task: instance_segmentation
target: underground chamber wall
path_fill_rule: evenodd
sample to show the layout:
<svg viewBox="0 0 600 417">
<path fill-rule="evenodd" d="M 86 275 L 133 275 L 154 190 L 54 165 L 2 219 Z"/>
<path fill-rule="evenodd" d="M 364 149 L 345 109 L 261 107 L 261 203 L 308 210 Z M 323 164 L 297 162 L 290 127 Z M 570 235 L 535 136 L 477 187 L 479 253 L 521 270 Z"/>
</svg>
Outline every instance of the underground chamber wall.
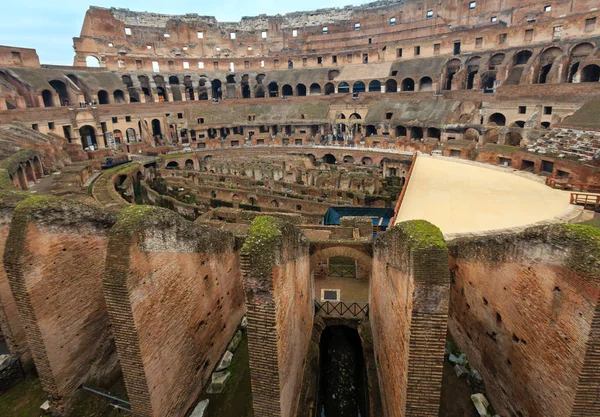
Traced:
<svg viewBox="0 0 600 417">
<path fill-rule="evenodd" d="M 317 417 L 367 417 L 369 413 L 369 397 L 366 370 L 361 340 L 357 331 L 349 327 L 341 325 L 328 326 L 322 333 L 319 348 L 320 353 L 319 362 L 319 370 L 317 384 Z"/>
</svg>

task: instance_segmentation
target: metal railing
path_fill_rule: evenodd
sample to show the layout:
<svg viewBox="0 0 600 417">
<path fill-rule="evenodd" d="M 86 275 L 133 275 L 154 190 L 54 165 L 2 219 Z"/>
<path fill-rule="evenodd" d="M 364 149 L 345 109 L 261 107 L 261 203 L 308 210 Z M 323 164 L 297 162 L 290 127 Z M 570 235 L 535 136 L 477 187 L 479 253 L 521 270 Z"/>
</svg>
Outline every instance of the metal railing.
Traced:
<svg viewBox="0 0 600 417">
<path fill-rule="evenodd" d="M 328 271 L 328 275 L 329 277 L 352 278 L 356 278 L 356 265 L 343 265 L 329 264 Z"/>
<path fill-rule="evenodd" d="M 315 300 L 315 314 L 321 313 L 326 315 L 360 317 L 368 317 L 369 313 L 369 303 L 363 302 L 326 301 L 321 301 Z"/>
</svg>

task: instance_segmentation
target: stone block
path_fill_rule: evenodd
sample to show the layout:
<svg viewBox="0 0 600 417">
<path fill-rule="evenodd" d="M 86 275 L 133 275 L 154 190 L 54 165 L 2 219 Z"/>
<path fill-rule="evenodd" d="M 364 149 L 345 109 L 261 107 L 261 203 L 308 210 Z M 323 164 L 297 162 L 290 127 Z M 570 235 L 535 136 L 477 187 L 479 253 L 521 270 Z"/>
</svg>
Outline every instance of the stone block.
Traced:
<svg viewBox="0 0 600 417">
<path fill-rule="evenodd" d="M 486 416 L 488 415 L 487 410 L 489 403 L 485 396 L 484 395 L 479 393 L 480 394 L 475 394 L 471 395 L 471 399 L 480 416 Z"/>
<path fill-rule="evenodd" d="M 227 350 L 231 352 L 235 352 L 241 341 L 242 337 L 242 333 L 239 329 L 230 342 L 227 348 Z"/>
<path fill-rule="evenodd" d="M 225 388 L 226 383 L 230 377 L 231 373 L 227 371 L 221 372 L 214 372 L 212 375 L 211 385 L 210 385 L 206 393 L 214 394 L 221 393 Z"/>
<path fill-rule="evenodd" d="M 225 369 L 229 367 L 231 363 L 233 357 L 233 353 L 231 351 L 227 350 L 223 355 L 223 356 L 217 368 L 217 372 Z"/>
<path fill-rule="evenodd" d="M 205 399 L 205 400 L 200 401 L 195 408 L 190 416 L 191 417 L 204 417 L 206 409 L 208 408 L 209 403 L 209 399 Z"/>
</svg>

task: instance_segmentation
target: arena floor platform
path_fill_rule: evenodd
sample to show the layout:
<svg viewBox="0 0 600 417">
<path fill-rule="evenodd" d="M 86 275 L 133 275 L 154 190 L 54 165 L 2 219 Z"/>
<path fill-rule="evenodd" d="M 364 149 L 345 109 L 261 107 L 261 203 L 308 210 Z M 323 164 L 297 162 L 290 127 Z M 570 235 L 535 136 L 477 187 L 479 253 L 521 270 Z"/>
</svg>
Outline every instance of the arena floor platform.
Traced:
<svg viewBox="0 0 600 417">
<path fill-rule="evenodd" d="M 424 219 L 438 226 L 444 234 L 477 232 L 522 226 L 551 219 L 562 214 L 570 208 L 570 196 L 569 192 L 552 189 L 542 183 L 528 178 L 522 173 L 512 173 L 499 167 L 489 167 L 455 161 L 450 158 L 419 155 L 417 159 L 402 203 L 395 222 L 417 219 Z"/>
</svg>

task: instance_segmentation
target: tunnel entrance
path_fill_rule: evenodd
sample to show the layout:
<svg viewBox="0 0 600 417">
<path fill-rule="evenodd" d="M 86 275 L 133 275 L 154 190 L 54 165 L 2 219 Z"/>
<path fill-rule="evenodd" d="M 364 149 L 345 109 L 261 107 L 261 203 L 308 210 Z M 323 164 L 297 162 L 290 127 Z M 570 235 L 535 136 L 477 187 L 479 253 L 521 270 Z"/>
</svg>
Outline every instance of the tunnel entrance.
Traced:
<svg viewBox="0 0 600 417">
<path fill-rule="evenodd" d="M 319 350 L 320 350 L 319 371 L 317 383 L 317 411 L 315 415 L 319 417 L 367 417 L 369 413 L 369 399 L 366 369 L 361 340 L 356 329 L 341 325 L 327 326 L 321 336 Z"/>
</svg>

